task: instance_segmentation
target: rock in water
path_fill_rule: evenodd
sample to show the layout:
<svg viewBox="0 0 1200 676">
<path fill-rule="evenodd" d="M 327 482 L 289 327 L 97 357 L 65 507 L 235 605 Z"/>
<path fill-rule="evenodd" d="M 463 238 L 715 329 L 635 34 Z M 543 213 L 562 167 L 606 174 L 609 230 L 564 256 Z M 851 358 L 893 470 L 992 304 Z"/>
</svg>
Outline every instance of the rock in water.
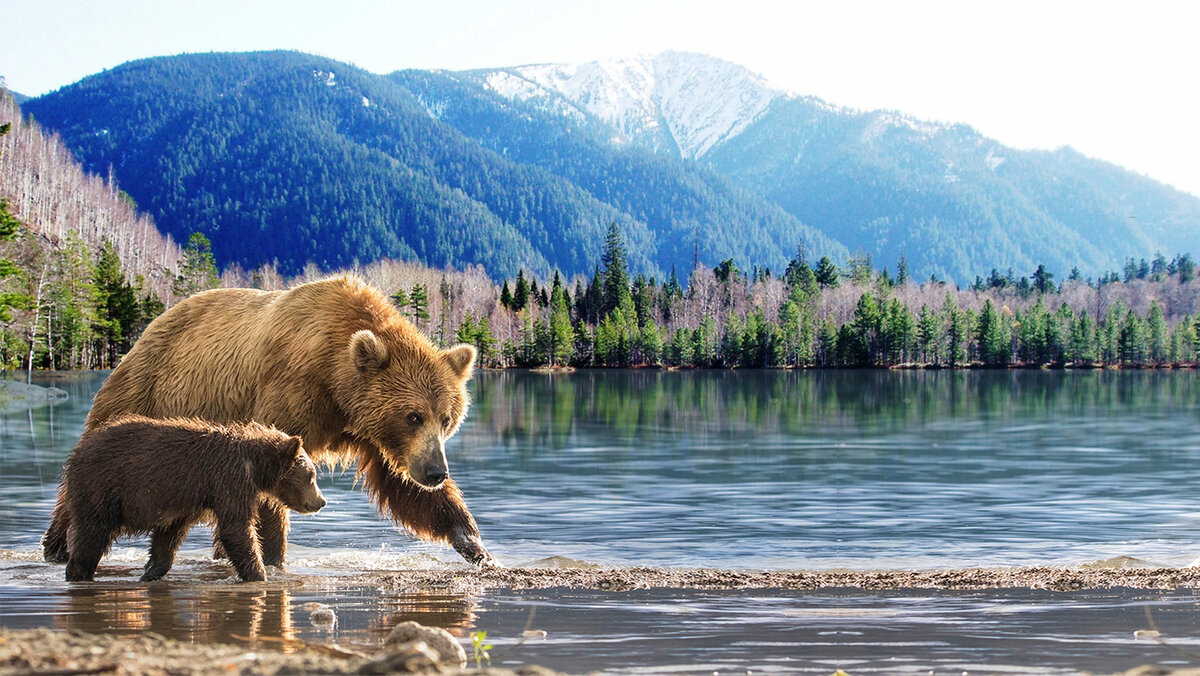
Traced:
<svg viewBox="0 0 1200 676">
<path fill-rule="evenodd" d="M 442 628 L 424 626 L 414 621 L 406 621 L 395 626 L 384 641 L 384 651 L 388 650 L 389 646 L 408 644 L 415 641 L 419 641 L 425 644 L 437 654 L 439 665 L 446 666 L 465 667 L 467 659 L 465 651 L 456 639 L 448 632 Z"/>
</svg>

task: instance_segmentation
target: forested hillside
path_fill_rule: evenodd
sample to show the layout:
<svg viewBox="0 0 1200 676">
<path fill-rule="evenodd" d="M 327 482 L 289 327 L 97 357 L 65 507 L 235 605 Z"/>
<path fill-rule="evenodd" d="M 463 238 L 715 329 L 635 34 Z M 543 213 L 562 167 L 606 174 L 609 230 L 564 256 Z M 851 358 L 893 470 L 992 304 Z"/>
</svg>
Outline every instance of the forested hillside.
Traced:
<svg viewBox="0 0 1200 676">
<path fill-rule="evenodd" d="M 328 269 L 384 258 L 419 260 L 434 267 L 482 263 L 494 275 L 512 274 L 522 267 L 544 275 L 556 268 L 566 273 L 590 272 L 599 261 L 599 244 L 610 223 L 620 224 L 630 246 L 630 264 L 635 270 L 662 275 L 673 266 L 689 269 L 695 256 L 734 255 L 766 265 L 781 265 L 801 241 L 839 257 L 846 249 L 802 227 L 795 218 L 736 189 L 714 173 L 684 162 L 631 149 L 611 149 L 593 139 L 570 140 L 535 162 L 530 151 L 478 140 L 437 118 L 437 105 L 427 97 L 424 104 L 395 78 L 377 76 L 331 60 L 289 52 L 189 55 L 133 62 L 29 102 L 24 108 L 42 123 L 57 130 L 88 169 L 103 173 L 110 167 L 121 184 L 167 233 L 181 239 L 194 231 L 208 235 L 219 262 L 251 268 L 274 261 L 284 273 L 294 273 L 309 262 Z M 550 130 L 536 124 L 514 131 L 511 116 L 496 125 L 536 140 L 578 133 L 548 119 Z"/>
<path fill-rule="evenodd" d="M 0 88 L 0 367 L 7 368 L 19 363 L 61 368 L 111 366 L 142 328 L 173 296 L 173 290 L 187 293 L 185 253 L 153 225 L 112 182 L 84 172 L 58 139 L 23 121 L 13 99 Z"/>
</svg>

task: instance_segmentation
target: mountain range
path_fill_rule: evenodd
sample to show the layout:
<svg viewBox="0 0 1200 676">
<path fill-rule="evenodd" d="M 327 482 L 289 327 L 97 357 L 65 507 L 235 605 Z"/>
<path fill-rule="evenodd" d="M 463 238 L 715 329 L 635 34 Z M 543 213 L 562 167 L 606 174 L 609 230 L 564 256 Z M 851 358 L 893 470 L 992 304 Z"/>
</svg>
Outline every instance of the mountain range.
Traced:
<svg viewBox="0 0 1200 676">
<path fill-rule="evenodd" d="M 1126 257 L 1200 250 L 1200 198 L 1071 150 L 1031 151 L 1009 148 L 965 126 L 923 122 L 895 112 L 853 110 L 774 88 L 741 66 L 697 54 L 671 52 L 643 58 L 463 71 L 406 70 L 380 76 L 334 60 L 292 52 L 181 55 L 131 62 L 24 103 L 23 110 L 57 133 L 91 172 L 114 174 L 122 187 L 180 242 L 194 230 L 208 234 L 220 263 L 252 267 L 272 262 L 287 273 L 311 263 L 330 269 L 384 257 L 417 259 L 434 266 L 479 264 L 498 277 L 523 267 L 535 273 L 590 273 L 598 262 L 604 233 L 615 221 L 624 234 L 632 270 L 658 275 L 732 258 L 741 267 L 782 268 L 797 250 L 842 261 L 855 252 L 871 255 L 877 265 L 894 265 L 903 254 L 913 274 L 968 282 L 996 267 L 1026 274 L 1041 263 L 1064 274 L 1074 266 L 1089 275 L 1120 267 Z"/>
</svg>

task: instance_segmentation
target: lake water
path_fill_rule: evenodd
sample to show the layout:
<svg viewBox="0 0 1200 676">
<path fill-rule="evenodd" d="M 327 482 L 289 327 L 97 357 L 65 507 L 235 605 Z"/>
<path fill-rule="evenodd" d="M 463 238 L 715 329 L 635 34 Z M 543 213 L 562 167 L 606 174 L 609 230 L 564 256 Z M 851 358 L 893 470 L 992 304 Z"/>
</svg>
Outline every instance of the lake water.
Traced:
<svg viewBox="0 0 1200 676">
<path fill-rule="evenodd" d="M 1183 566 L 1200 560 L 1200 372 L 886 371 L 587 371 L 555 376 L 518 372 L 483 372 L 474 378 L 470 418 L 446 451 L 489 548 L 504 565 L 536 565 L 552 556 L 570 565 L 642 565 L 721 568 L 854 569 L 1076 564 L 1128 557 L 1160 565 Z M 192 532 L 176 570 L 158 585 L 137 585 L 145 541 L 122 542 L 101 567 L 102 583 L 72 586 L 62 583 L 62 567 L 39 563 L 38 541 L 48 519 L 62 463 L 81 432 L 85 415 L 105 373 L 39 375 L 71 395 L 64 403 L 0 415 L 0 625 L 57 626 L 102 631 L 158 631 L 195 640 L 230 640 L 231 635 L 320 637 L 301 606 L 319 600 L 339 609 L 339 641 L 375 641 L 394 622 L 411 618 L 464 633 L 483 628 L 509 663 L 534 662 L 567 670 L 824 673 L 839 665 L 852 673 L 952 670 L 1069 673 L 1085 668 L 1115 670 L 1178 655 L 1154 643 L 1132 638 L 1151 607 L 1160 626 L 1178 636 L 1197 636 L 1195 594 L 1135 591 L 821 592 L 577 591 L 487 592 L 482 595 L 394 594 L 349 579 L 362 571 L 462 565 L 447 548 L 415 542 L 392 529 L 353 485 L 352 473 L 320 480 L 329 504 L 320 514 L 293 518 L 289 573 L 256 588 L 230 583 L 228 568 L 208 562 L 206 529 Z M 532 610 L 548 638 L 513 647 Z"/>
</svg>

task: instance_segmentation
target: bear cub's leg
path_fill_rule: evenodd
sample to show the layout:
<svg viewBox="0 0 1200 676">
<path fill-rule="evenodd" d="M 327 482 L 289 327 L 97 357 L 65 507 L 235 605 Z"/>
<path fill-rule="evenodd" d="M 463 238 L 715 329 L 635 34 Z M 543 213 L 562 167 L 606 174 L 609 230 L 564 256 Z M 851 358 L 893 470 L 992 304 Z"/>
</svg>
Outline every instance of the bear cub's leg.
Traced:
<svg viewBox="0 0 1200 676">
<path fill-rule="evenodd" d="M 286 557 L 287 539 L 290 523 L 287 506 L 277 501 L 268 499 L 260 505 L 257 516 L 256 530 L 264 565 L 280 567 L 284 565 Z M 221 540 L 219 529 L 213 529 L 212 560 L 229 559 Z"/>
<path fill-rule="evenodd" d="M 162 578 L 171 569 L 178 550 L 182 543 L 190 525 L 186 519 L 180 519 L 161 528 L 156 528 L 151 534 L 151 544 L 149 558 L 145 566 L 141 581 L 154 581 Z"/>
<path fill-rule="evenodd" d="M 289 523 L 288 507 L 276 500 L 266 499 L 260 505 L 258 511 L 257 531 L 264 565 L 282 567 L 285 561 Z"/>
<path fill-rule="evenodd" d="M 217 526 L 220 542 L 242 581 L 265 581 L 265 570 L 255 532 L 249 513 L 217 513 Z"/>
</svg>

